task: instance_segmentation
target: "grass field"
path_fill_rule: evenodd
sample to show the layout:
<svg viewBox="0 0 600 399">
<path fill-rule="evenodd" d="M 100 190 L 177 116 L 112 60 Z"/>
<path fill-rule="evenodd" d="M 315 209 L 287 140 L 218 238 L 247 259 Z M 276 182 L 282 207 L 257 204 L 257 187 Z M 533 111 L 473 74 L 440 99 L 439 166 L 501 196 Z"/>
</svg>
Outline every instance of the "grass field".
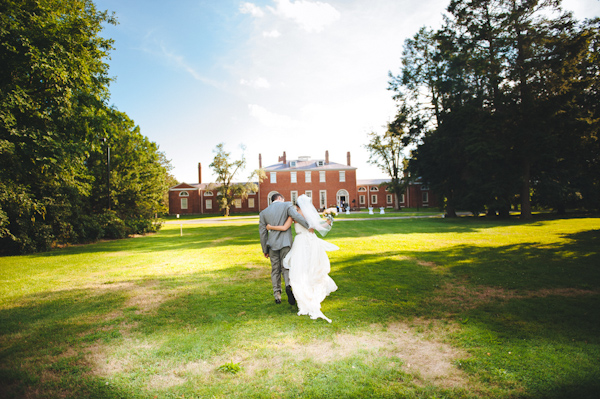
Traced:
<svg viewBox="0 0 600 399">
<path fill-rule="evenodd" d="M 479 218 L 338 221 L 326 239 L 341 248 L 331 253 L 332 277 L 340 288 L 324 301 L 322 310 L 334 323 L 297 316 L 293 306 L 274 304 L 270 284 L 270 267 L 260 250 L 256 219 L 184 225 L 182 238 L 179 225 L 167 225 L 155 235 L 67 248 L 43 254 L 0 258 L 0 398 L 443 398 L 600 398 L 600 217 L 557 218 L 541 217 L 528 222 Z"/>
</svg>

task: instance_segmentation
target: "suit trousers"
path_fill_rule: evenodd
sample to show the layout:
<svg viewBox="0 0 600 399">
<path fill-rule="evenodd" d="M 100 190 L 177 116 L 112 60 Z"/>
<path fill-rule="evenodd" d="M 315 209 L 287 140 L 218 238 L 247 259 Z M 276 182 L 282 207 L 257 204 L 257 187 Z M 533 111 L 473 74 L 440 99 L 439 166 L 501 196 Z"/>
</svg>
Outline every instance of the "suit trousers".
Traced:
<svg viewBox="0 0 600 399">
<path fill-rule="evenodd" d="M 269 248 L 269 256 L 271 263 L 272 267 L 271 276 L 272 284 L 274 293 L 282 291 L 281 282 L 281 275 L 283 274 L 284 281 L 286 286 L 290 286 L 289 277 L 289 270 L 283 267 L 283 260 L 290 250 L 290 247 L 284 247 L 279 250 L 273 250 Z"/>
</svg>

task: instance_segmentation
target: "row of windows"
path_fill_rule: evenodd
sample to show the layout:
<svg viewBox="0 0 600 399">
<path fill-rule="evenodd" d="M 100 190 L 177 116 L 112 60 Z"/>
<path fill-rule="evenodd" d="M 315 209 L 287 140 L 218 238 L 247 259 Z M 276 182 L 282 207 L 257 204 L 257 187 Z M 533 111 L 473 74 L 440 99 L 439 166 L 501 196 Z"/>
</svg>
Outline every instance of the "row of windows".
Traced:
<svg viewBox="0 0 600 399">
<path fill-rule="evenodd" d="M 181 198 L 181 209 L 183 210 L 187 210 L 188 208 L 188 198 Z M 212 199 L 207 199 L 205 202 L 205 207 L 208 211 L 213 209 L 213 203 Z M 233 204 L 235 208 L 239 209 L 242 207 L 242 203 L 241 199 L 235 199 Z M 255 206 L 255 199 L 253 198 L 248 198 L 248 207 L 250 208 L 254 208 Z"/>
<path fill-rule="evenodd" d="M 422 200 L 423 204 L 427 204 L 429 201 L 429 197 L 428 192 L 422 192 Z M 387 204 L 392 204 L 393 202 L 393 195 L 391 194 L 387 194 L 386 196 L 386 200 Z M 366 198 L 365 195 L 359 195 L 359 204 L 364 206 Z M 371 195 L 371 204 L 377 204 L 378 200 L 378 196 L 376 195 Z M 404 194 L 401 194 L 400 201 L 400 203 L 405 203 L 405 198 Z"/>
<path fill-rule="evenodd" d="M 312 183 L 312 171 L 305 171 L 305 183 Z M 319 182 L 326 182 L 326 171 L 319 171 Z M 270 172 L 270 183 L 277 183 L 277 172 Z M 290 172 L 290 179 L 291 183 L 297 183 L 297 172 Z M 345 175 L 345 171 L 339 171 L 339 182 L 346 182 Z"/>
</svg>

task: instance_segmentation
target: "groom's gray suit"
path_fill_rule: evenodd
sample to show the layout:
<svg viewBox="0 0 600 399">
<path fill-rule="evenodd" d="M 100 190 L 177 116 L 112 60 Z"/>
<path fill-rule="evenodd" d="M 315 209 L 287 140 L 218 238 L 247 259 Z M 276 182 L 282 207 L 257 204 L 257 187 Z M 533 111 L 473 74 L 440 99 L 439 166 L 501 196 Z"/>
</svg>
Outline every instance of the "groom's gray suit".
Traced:
<svg viewBox="0 0 600 399">
<path fill-rule="evenodd" d="M 303 216 L 298 213 L 291 202 L 275 201 L 260 213 L 259 224 L 260 239 L 263 253 L 270 258 L 272 269 L 271 275 L 273 290 L 276 300 L 278 294 L 281 295 L 281 274 L 283 274 L 286 287 L 290 285 L 289 280 L 289 270 L 283 267 L 282 263 L 285 256 L 290 250 L 293 240 L 291 229 L 284 231 L 267 230 L 266 225 L 279 226 L 284 225 L 289 216 L 306 228 L 309 228 L 308 224 Z"/>
</svg>

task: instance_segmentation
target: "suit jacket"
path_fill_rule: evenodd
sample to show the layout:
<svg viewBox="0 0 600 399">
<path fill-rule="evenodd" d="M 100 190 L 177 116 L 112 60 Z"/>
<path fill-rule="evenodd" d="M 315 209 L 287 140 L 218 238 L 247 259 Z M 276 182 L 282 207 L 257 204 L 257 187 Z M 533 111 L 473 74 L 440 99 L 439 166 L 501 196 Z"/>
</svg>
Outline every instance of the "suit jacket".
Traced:
<svg viewBox="0 0 600 399">
<path fill-rule="evenodd" d="M 260 239 L 263 253 L 269 253 L 269 249 L 278 250 L 285 247 L 291 247 L 293 240 L 291 228 L 285 231 L 277 231 L 273 230 L 269 231 L 266 229 L 266 225 L 279 226 L 284 225 L 289 215 L 296 221 L 308 229 L 309 227 L 304 217 L 298 213 L 291 202 L 275 201 L 260 213 L 259 224 Z"/>
</svg>

